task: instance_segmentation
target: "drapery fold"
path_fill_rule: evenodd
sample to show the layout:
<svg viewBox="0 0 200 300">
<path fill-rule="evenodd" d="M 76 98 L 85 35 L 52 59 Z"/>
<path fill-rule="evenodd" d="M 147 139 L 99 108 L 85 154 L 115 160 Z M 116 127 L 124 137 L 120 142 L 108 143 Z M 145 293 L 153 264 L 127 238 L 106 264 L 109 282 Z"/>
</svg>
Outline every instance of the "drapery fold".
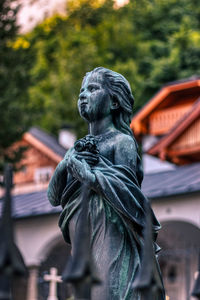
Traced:
<svg viewBox="0 0 200 300">
<path fill-rule="evenodd" d="M 91 168 L 96 177 L 96 181 L 91 188 L 91 198 L 95 193 L 97 197 L 99 194 L 115 211 L 124 222 L 133 229 L 142 240 L 142 234 L 145 224 L 145 206 L 147 201 L 148 201 L 141 191 L 135 173 L 129 167 L 121 165 L 114 165 L 108 160 L 102 156 L 100 156 L 98 164 Z M 57 203 L 61 204 L 63 208 L 60 218 L 59 225 L 61 228 L 66 241 L 70 243 L 70 240 L 67 225 L 74 212 L 79 208 L 81 199 L 80 196 L 82 184 L 71 176 L 69 174 L 68 177 L 67 184 L 62 193 L 59 200 L 57 199 Z M 152 210 L 152 220 L 154 236 L 156 240 L 157 233 L 160 228 L 160 225 Z M 159 249 L 156 244 L 156 251 Z"/>
<path fill-rule="evenodd" d="M 140 188 L 140 182 L 138 181 L 140 169 L 140 164 L 130 166 L 119 164 L 115 164 L 103 156 L 99 154 L 99 161 L 95 166 L 91 166 L 91 170 L 95 177 L 95 182 L 91 184 L 88 196 L 88 218 L 90 226 L 90 244 L 93 261 L 102 280 L 102 285 L 93 288 L 91 299 L 98 300 L 106 299 L 121 300 L 140 300 L 140 294 L 133 289 L 133 283 L 141 262 L 141 256 L 144 242 L 143 231 L 146 222 L 145 209 L 147 200 Z M 67 172 L 67 164 L 68 152 L 63 160 L 57 167 L 49 185 L 48 198 L 53 205 L 61 205 L 63 209 L 60 215 L 59 224 L 64 238 L 66 242 L 71 243 L 73 252 L 74 238 L 80 225 L 83 194 L 82 193 L 82 183 L 75 179 L 71 174 Z M 158 230 L 160 229 L 160 225 L 151 209 L 155 254 L 159 249 L 155 242 Z M 73 149 L 68 150 L 72 153 L 75 153 Z"/>
</svg>

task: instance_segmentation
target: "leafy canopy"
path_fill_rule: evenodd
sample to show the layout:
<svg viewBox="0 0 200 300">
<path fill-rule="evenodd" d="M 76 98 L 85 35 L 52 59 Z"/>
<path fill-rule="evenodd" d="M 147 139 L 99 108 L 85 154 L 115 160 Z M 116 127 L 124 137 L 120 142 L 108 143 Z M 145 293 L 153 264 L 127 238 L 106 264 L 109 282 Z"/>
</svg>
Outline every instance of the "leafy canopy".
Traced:
<svg viewBox="0 0 200 300">
<path fill-rule="evenodd" d="M 30 125 L 31 114 L 30 113 L 28 98 L 28 88 L 30 84 L 30 79 L 28 74 L 28 70 L 31 65 L 30 62 L 30 57 L 27 56 L 26 47 L 13 48 L 13 43 L 17 37 L 18 28 L 16 25 L 16 15 L 19 7 L 14 6 L 14 1 L 10 0 L 2 0 L 0 3 L 0 92 L 0 167 L 0 172 L 1 172 L 6 162 L 15 163 L 21 159 L 23 151 L 23 148 L 18 148 L 8 151 L 8 148 L 21 137 L 23 133 Z M 17 42 L 20 43 L 20 38 Z"/>
<path fill-rule="evenodd" d="M 64 122 L 75 126 L 79 136 L 85 135 L 87 128 L 78 115 L 77 108 L 77 100 L 82 79 L 85 73 L 98 66 L 105 66 L 123 74 L 130 81 L 136 101 L 135 111 L 139 108 L 165 83 L 171 81 L 192 76 L 198 72 L 200 64 L 199 58 L 200 54 L 200 10 L 197 0 L 137 0 L 131 1 L 123 7 L 116 9 L 112 0 L 68 0 L 66 16 L 54 16 L 46 20 L 27 35 L 15 42 L 28 48 L 32 58 L 32 65 L 30 69 L 31 84 L 29 90 L 30 105 L 39 111 L 39 115 L 35 122 L 55 134 Z"/>
</svg>

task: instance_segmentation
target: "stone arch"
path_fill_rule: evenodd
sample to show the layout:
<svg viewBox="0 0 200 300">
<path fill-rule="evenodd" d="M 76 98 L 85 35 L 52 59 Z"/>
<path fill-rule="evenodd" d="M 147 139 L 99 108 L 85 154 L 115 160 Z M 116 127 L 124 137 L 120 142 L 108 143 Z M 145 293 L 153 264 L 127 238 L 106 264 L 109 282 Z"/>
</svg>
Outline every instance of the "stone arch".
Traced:
<svg viewBox="0 0 200 300">
<path fill-rule="evenodd" d="M 52 237 L 50 241 L 44 245 L 44 253 L 43 251 L 42 253 L 43 249 L 41 249 L 40 258 L 40 264 L 38 277 L 38 300 L 46 300 L 48 295 L 49 285 L 47 281 L 46 283 L 43 279 L 45 274 L 49 272 L 51 267 L 56 267 L 58 271 L 58 274 L 61 275 L 65 268 L 67 264 L 68 260 L 70 256 L 71 249 L 70 245 L 65 243 L 61 235 L 57 235 L 53 237 Z M 59 300 L 64 300 L 69 298 L 72 294 L 72 290 L 70 285 L 65 283 L 61 283 L 58 285 L 58 289 L 57 291 L 59 298 Z"/>
<path fill-rule="evenodd" d="M 42 244 L 38 252 L 37 256 L 37 260 L 41 263 L 49 254 L 54 247 L 59 244 L 63 244 L 64 242 L 63 238 L 61 234 L 61 233 L 59 234 L 55 234 L 52 236 L 51 236 L 49 240 L 45 241 L 46 242 Z"/>
<path fill-rule="evenodd" d="M 194 299 L 190 296 L 194 281 L 194 275 L 197 270 L 198 264 L 198 257 L 200 241 L 200 228 L 192 223 L 178 220 L 169 220 L 162 223 L 162 229 L 159 234 L 158 243 L 162 249 L 159 256 L 159 260 L 162 272 L 167 294 L 170 296 L 170 300 L 178 300 L 187 299 L 185 300 Z"/>
<path fill-rule="evenodd" d="M 162 226 L 165 224 L 169 223 L 170 222 L 180 222 L 190 224 L 195 227 L 200 229 L 200 225 L 199 220 L 197 220 L 193 218 L 192 217 L 192 216 L 188 214 L 189 215 L 182 216 L 184 215 L 177 216 L 173 216 L 167 215 L 169 216 L 163 216 L 159 217 L 159 220 Z"/>
</svg>

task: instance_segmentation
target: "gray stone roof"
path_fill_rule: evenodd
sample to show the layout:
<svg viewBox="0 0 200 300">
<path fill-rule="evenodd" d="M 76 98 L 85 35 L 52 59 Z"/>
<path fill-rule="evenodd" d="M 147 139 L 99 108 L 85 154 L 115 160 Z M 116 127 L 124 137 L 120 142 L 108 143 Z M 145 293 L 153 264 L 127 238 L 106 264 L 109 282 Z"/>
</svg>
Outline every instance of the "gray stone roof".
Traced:
<svg viewBox="0 0 200 300">
<path fill-rule="evenodd" d="M 192 164 L 178 167 L 174 170 L 166 171 L 153 174 L 146 174 L 143 181 L 142 188 L 143 192 L 148 198 L 152 199 L 166 197 L 176 195 L 186 194 L 196 192 L 200 192 L 200 163 L 196 163 Z"/>
<path fill-rule="evenodd" d="M 13 204 L 12 202 L 13 208 L 13 217 L 16 218 L 24 218 L 32 216 L 46 215 L 53 214 L 57 213 L 61 211 L 61 207 L 52 207 L 47 198 L 47 195 L 46 190 L 42 190 L 44 191 L 34 192 L 26 194 L 17 195 L 13 196 Z M 2 210 L 2 199 L 0 202 L 0 214 Z"/>
<path fill-rule="evenodd" d="M 52 207 L 47 198 L 47 195 L 46 190 L 42 190 L 44 191 L 34 192 L 26 194 L 17 195 L 13 196 L 13 204 L 12 202 L 13 208 L 13 217 L 18 218 L 24 218 L 32 216 L 47 215 L 57 213 L 61 211 L 61 207 Z M 0 213 L 1 211 L 1 207 L 2 205 L 1 200 L 0 205 Z"/>
<path fill-rule="evenodd" d="M 28 132 L 34 137 L 44 144 L 54 152 L 59 155 L 63 157 L 64 157 L 65 153 L 66 153 L 66 149 L 59 144 L 56 138 L 52 135 L 37 127 L 32 127 Z"/>
<path fill-rule="evenodd" d="M 177 195 L 187 194 L 195 192 L 200 192 L 200 163 L 196 163 L 190 165 L 178 167 L 174 170 L 145 175 L 144 180 L 142 185 L 142 189 L 144 193 L 147 197 L 151 199 L 162 198 Z M 46 191 L 37 192 L 26 194 L 13 196 L 13 216 L 16 218 L 24 218 L 32 216 L 46 215 L 59 213 L 62 209 L 59 207 L 52 207 L 47 198 Z M 0 201 L 0 212 L 1 210 L 2 201 Z"/>
</svg>

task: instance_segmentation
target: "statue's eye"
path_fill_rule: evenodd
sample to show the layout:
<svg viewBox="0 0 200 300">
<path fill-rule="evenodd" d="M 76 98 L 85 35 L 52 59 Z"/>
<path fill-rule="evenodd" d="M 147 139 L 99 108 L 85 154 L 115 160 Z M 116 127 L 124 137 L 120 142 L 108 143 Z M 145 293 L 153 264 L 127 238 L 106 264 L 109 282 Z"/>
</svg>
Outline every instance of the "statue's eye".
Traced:
<svg viewBox="0 0 200 300">
<path fill-rule="evenodd" d="M 93 92 L 97 89 L 95 87 L 90 87 L 90 92 Z"/>
<path fill-rule="evenodd" d="M 92 84 L 88 86 L 88 89 L 90 92 L 94 92 L 99 89 L 99 86 L 95 84 Z"/>
</svg>

